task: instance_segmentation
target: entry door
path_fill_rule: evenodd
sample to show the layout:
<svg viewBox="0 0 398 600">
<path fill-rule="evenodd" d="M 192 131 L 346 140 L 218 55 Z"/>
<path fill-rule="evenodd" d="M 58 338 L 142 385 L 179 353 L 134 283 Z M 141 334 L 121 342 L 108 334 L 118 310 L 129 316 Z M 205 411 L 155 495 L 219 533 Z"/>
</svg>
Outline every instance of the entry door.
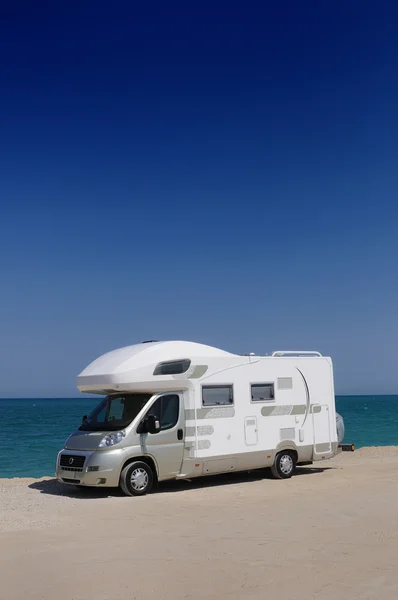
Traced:
<svg viewBox="0 0 398 600">
<path fill-rule="evenodd" d="M 160 479 L 171 478 L 180 473 L 184 449 L 184 438 L 185 430 L 183 404 L 182 399 L 179 394 L 166 394 L 156 399 L 145 415 L 154 415 L 160 424 L 160 431 L 155 434 L 145 433 L 141 435 L 141 443 L 145 454 L 152 455 L 155 459 L 158 466 Z"/>
<path fill-rule="evenodd" d="M 249 417 L 245 417 L 245 441 L 246 445 L 251 446 L 257 445 L 258 439 L 257 419 L 254 415 Z"/>
<path fill-rule="evenodd" d="M 313 413 L 312 415 L 313 419 L 314 437 L 314 455 L 321 456 L 331 452 L 331 441 L 330 418 L 330 413 L 328 405 L 314 405 L 312 408 Z"/>
</svg>

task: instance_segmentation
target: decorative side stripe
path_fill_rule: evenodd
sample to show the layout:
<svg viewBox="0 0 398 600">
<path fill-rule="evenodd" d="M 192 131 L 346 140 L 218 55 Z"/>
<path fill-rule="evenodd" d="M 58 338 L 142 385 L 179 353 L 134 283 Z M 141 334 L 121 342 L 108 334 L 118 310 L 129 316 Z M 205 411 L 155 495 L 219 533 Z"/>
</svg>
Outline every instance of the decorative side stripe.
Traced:
<svg viewBox="0 0 398 600">
<path fill-rule="evenodd" d="M 202 426 L 198 426 L 197 429 L 197 435 L 200 436 L 205 436 L 212 435 L 214 432 L 214 428 L 210 425 L 206 425 Z"/>
<path fill-rule="evenodd" d="M 205 374 L 208 369 L 208 366 L 206 365 L 197 365 L 194 370 L 192 374 L 191 373 L 190 378 L 194 378 L 196 379 L 201 377 Z"/>
<path fill-rule="evenodd" d="M 204 419 L 223 418 L 230 418 L 235 416 L 235 407 L 216 407 L 212 408 L 208 408 L 192 409 L 185 409 L 185 416 L 186 422 L 190 421 L 195 422 L 196 419 L 200 420 Z M 306 405 L 276 405 L 271 406 L 263 406 L 261 409 L 262 416 L 266 417 L 270 416 L 299 415 L 304 415 L 306 411 Z M 311 404 L 310 411 L 313 413 L 319 413 L 323 409 L 318 405 Z"/>
<path fill-rule="evenodd" d="M 261 413 L 263 417 L 273 416 L 298 415 L 304 415 L 306 411 L 306 405 L 280 405 L 276 406 L 262 406 Z M 311 405 L 311 412 L 316 413 L 321 412 L 321 407 L 318 405 Z"/>
<path fill-rule="evenodd" d="M 296 415 L 305 414 L 306 409 L 306 405 L 293 405 L 291 413 L 292 415 Z"/>
<path fill-rule="evenodd" d="M 197 446 L 198 450 L 205 450 L 210 448 L 211 446 L 211 442 L 208 440 L 199 440 Z"/>
<path fill-rule="evenodd" d="M 228 418 L 234 417 L 235 413 L 235 409 L 232 407 L 217 407 L 213 408 L 202 408 L 196 410 L 196 418 L 199 419 Z"/>
<path fill-rule="evenodd" d="M 172 375 L 173 378 L 177 380 L 186 379 L 197 379 L 201 377 L 206 373 L 208 369 L 208 365 L 192 365 L 189 369 L 189 370 L 181 374 L 176 374 Z"/>
<path fill-rule="evenodd" d="M 266 417 L 269 416 L 280 416 L 291 415 L 293 408 L 298 409 L 302 407 L 297 404 L 294 408 L 293 405 L 280 405 L 278 406 L 263 406 L 261 410 L 261 414 Z M 305 406 L 303 406 L 303 407 L 305 411 Z"/>
<path fill-rule="evenodd" d="M 308 415 L 310 411 L 311 403 L 309 386 L 305 377 L 301 370 L 297 367 L 296 368 L 296 369 L 300 374 L 302 378 L 304 385 L 306 393 L 307 402 L 306 403 L 306 409 L 304 419 L 301 425 L 301 427 L 303 427 L 307 419 Z"/>
<path fill-rule="evenodd" d="M 195 413 L 195 409 L 185 409 L 185 417 L 186 421 L 190 420 L 194 421 L 196 417 Z"/>
</svg>

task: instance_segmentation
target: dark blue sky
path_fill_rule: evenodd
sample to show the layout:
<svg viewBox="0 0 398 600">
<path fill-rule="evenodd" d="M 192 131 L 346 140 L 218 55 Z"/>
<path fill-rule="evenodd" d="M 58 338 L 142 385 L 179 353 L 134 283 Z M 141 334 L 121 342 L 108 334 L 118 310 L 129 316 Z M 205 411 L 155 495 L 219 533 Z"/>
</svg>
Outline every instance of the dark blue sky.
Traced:
<svg viewBox="0 0 398 600">
<path fill-rule="evenodd" d="M 97 354 L 145 339 L 188 339 L 216 345 L 231 351 L 265 353 L 277 349 L 317 349 L 334 359 L 337 391 L 341 393 L 397 393 L 398 283 L 398 10 L 392 2 L 327 2 L 165 3 L 143 7 L 137 2 L 96 2 L 19 4 L 3 10 L 0 22 L 0 267 L 0 376 L 2 396 L 76 395 L 75 377 Z"/>
</svg>

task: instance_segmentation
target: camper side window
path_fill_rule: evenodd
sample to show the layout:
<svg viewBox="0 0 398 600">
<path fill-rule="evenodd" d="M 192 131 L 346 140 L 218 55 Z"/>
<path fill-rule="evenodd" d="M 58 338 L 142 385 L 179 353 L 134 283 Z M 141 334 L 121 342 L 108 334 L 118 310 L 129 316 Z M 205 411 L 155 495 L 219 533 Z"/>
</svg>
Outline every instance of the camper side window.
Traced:
<svg viewBox="0 0 398 600">
<path fill-rule="evenodd" d="M 203 406 L 209 406 L 232 405 L 233 403 L 233 386 L 202 386 L 202 402 Z"/>
<path fill-rule="evenodd" d="M 274 387 L 274 383 L 266 383 L 262 384 L 251 384 L 251 400 L 254 402 L 269 402 L 275 400 Z"/>
</svg>

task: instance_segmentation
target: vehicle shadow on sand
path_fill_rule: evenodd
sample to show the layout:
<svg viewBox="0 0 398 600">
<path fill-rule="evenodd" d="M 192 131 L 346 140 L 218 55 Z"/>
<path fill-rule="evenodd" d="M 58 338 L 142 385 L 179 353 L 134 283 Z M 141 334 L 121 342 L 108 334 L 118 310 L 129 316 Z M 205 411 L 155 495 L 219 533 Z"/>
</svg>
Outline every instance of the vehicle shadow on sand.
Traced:
<svg viewBox="0 0 398 600">
<path fill-rule="evenodd" d="M 251 471 L 199 477 L 192 479 L 167 481 L 159 484 L 154 488 L 151 494 L 173 493 L 183 492 L 189 490 L 223 486 L 242 485 L 246 483 L 255 482 L 263 480 L 273 480 L 270 469 L 260 469 Z M 79 499 L 98 499 L 110 497 L 125 497 L 119 488 L 95 488 L 79 486 L 73 486 L 61 483 L 55 479 L 47 479 L 31 483 L 28 487 L 43 494 L 58 496 L 62 496 Z M 329 470 L 335 470 L 336 467 L 298 467 L 292 480 L 298 476 L 302 476 L 322 473 Z"/>
<path fill-rule="evenodd" d="M 79 499 L 98 499 L 110 497 L 123 497 L 123 494 L 119 488 L 98 488 L 64 484 L 54 478 L 36 481 L 28 485 L 29 488 L 33 490 L 38 491 L 43 494 L 54 496 L 60 496 Z"/>
<path fill-rule="evenodd" d="M 251 471 L 231 473 L 209 476 L 203 476 L 198 478 L 182 480 L 173 480 L 160 483 L 153 493 L 177 492 L 184 491 L 188 489 L 199 489 L 223 486 L 242 485 L 246 483 L 268 480 L 277 483 L 271 473 L 271 469 L 260 469 Z M 292 481 L 298 476 L 321 473 L 328 470 L 333 469 L 333 467 L 312 468 L 304 467 L 297 467 Z"/>
</svg>

